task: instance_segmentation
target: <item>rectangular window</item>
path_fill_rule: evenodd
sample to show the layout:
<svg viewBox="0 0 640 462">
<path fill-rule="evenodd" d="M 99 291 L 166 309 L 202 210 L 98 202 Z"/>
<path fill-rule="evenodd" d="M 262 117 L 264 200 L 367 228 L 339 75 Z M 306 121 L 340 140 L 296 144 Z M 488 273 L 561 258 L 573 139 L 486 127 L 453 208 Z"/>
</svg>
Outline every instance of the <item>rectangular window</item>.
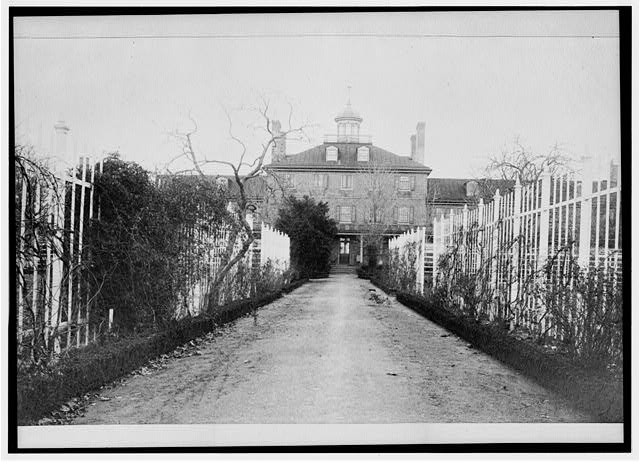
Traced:
<svg viewBox="0 0 640 462">
<path fill-rule="evenodd" d="M 318 188 L 326 187 L 326 180 L 328 176 L 329 175 L 323 174 L 314 174 L 314 186 Z"/>
<path fill-rule="evenodd" d="M 410 215 L 408 207 L 399 207 L 398 210 L 398 223 L 403 224 L 408 224 L 409 222 L 409 215 Z"/>
<path fill-rule="evenodd" d="M 375 218 L 373 209 L 370 209 L 368 215 L 368 221 L 371 223 L 383 223 L 383 212 L 382 208 L 378 207 L 375 213 Z"/>
<path fill-rule="evenodd" d="M 400 176 L 399 181 L 399 190 L 402 191 L 409 191 L 410 189 L 410 180 L 408 176 Z"/>
<path fill-rule="evenodd" d="M 284 177 L 284 182 L 283 186 L 286 188 L 292 189 L 295 188 L 295 187 L 292 176 L 291 174 L 285 174 Z"/>
<path fill-rule="evenodd" d="M 352 207 L 350 206 L 340 206 L 339 209 L 339 218 L 341 223 L 351 223 L 352 221 Z"/>
<path fill-rule="evenodd" d="M 342 189 L 352 189 L 353 187 L 353 176 L 351 175 L 342 175 L 341 188 Z"/>
</svg>

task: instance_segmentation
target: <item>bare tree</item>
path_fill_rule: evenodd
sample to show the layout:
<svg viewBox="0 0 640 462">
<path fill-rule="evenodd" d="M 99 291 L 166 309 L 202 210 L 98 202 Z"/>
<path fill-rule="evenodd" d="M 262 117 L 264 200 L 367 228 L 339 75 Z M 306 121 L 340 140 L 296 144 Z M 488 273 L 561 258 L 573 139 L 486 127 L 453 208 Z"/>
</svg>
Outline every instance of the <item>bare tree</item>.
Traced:
<svg viewBox="0 0 640 462">
<path fill-rule="evenodd" d="M 537 180 L 544 171 L 552 175 L 568 173 L 572 171 L 571 163 L 572 159 L 558 143 L 554 144 L 546 153 L 537 153 L 522 143 L 517 137 L 511 145 L 506 145 L 500 153 L 491 156 L 485 170 L 485 178 L 497 178 L 507 180 L 514 180 L 519 177 L 523 185 Z"/>
<path fill-rule="evenodd" d="M 228 136 L 240 149 L 240 155 L 236 162 L 224 160 L 197 151 L 193 143 L 198 130 L 197 122 L 189 115 L 193 128 L 187 131 L 176 131 L 171 134 L 179 141 L 181 152 L 173 160 L 186 158 L 192 167 L 188 170 L 203 176 L 208 176 L 203 169 L 210 165 L 222 165 L 232 170 L 232 182 L 235 188 L 229 188 L 232 192 L 229 198 L 230 203 L 225 220 L 229 228 L 229 238 L 221 257 L 220 265 L 209 286 L 209 293 L 213 295 L 213 300 L 217 300 L 217 294 L 226 276 L 246 255 L 255 239 L 252 227 L 246 216 L 252 211 L 252 205 L 247 193 L 247 183 L 265 173 L 263 169 L 267 155 L 279 139 L 293 137 L 308 139 L 306 131 L 311 125 L 292 126 L 293 108 L 289 103 L 288 126 L 283 130 L 276 130 L 271 116 L 272 108 L 269 100 L 260 96 L 258 106 L 247 111 L 257 116 L 257 125 L 250 126 L 261 134 L 262 141 L 258 151 L 252 152 L 247 143 L 234 133 L 233 114 L 223 106 L 228 122 Z M 240 112 L 248 112 L 243 108 L 239 108 Z"/>
<path fill-rule="evenodd" d="M 372 161 L 361 167 L 358 176 L 361 180 L 363 194 L 360 200 L 359 208 L 363 208 L 365 226 L 363 230 L 363 245 L 367 248 L 374 248 L 380 251 L 384 240 L 384 233 L 388 231 L 393 222 L 393 209 L 397 204 L 396 181 L 396 175 L 390 164 L 382 161 Z"/>
</svg>

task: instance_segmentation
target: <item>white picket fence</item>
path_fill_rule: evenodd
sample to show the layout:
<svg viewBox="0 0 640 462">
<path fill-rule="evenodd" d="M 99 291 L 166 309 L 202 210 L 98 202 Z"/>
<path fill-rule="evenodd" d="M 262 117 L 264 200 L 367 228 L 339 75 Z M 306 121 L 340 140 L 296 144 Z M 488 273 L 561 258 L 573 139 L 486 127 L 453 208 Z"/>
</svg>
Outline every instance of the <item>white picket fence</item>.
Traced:
<svg viewBox="0 0 640 462">
<path fill-rule="evenodd" d="M 83 267 L 85 256 L 85 237 L 95 213 L 101 213 L 94 192 L 93 179 L 102 169 L 102 161 L 96 162 L 88 156 L 81 156 L 79 160 L 75 159 L 70 170 L 44 171 L 44 178 L 38 174 L 29 175 L 29 182 L 17 177 L 16 186 L 16 207 L 20 210 L 16 264 L 17 314 L 17 334 L 18 344 L 29 343 L 34 335 L 42 335 L 46 345 L 53 341 L 52 349 L 57 352 L 66 347 L 86 345 L 96 336 L 97 325 L 91 325 L 91 291 L 85 280 L 86 271 Z"/>
<path fill-rule="evenodd" d="M 204 312 L 209 302 L 210 288 L 222 263 L 222 257 L 229 241 L 231 232 L 229 228 L 224 226 L 206 228 L 199 226 L 197 232 L 203 234 L 203 241 L 209 250 L 204 258 L 193 258 L 186 265 L 190 280 L 187 284 L 188 291 L 180 296 L 176 310 L 176 317 L 180 318 L 188 314 L 193 316 Z M 261 268 L 270 260 L 276 270 L 282 273 L 288 269 L 290 262 L 290 240 L 288 236 L 263 223 L 259 233 L 242 260 L 245 271 L 256 267 L 258 263 Z M 232 289 L 232 283 L 222 296 L 225 302 L 250 296 L 249 289 Z M 246 237 L 242 235 L 237 237 L 231 258 L 238 254 Z M 241 266 L 237 265 L 230 270 L 225 280 L 234 281 Z M 253 228 L 253 218 L 249 213 L 247 220 Z M 183 258 L 191 258 L 188 254 Z M 192 229 L 184 232 L 194 232 Z"/>
<path fill-rule="evenodd" d="M 486 271 L 490 278 L 490 288 L 512 300 L 524 292 L 523 286 L 544 272 L 544 277 L 555 276 L 557 281 L 563 281 L 564 273 L 570 270 L 569 259 L 576 259 L 582 268 L 601 267 L 621 271 L 620 183 L 618 166 L 611 164 L 609 173 L 586 168 L 579 177 L 542 175 L 539 180 L 523 186 L 517 181 L 513 190 L 502 193 L 498 190 L 491 202 L 484 204 L 481 199 L 476 208 L 451 209 L 448 214 L 434 218 L 433 229 L 434 239 L 433 284 L 448 283 L 444 278 L 465 274 L 472 275 L 479 271 Z M 526 299 L 512 321 L 521 326 L 555 332 L 552 316 L 540 319 L 535 298 L 526 294 Z M 455 248 L 459 257 L 452 275 L 444 275 L 439 266 L 439 259 Z M 498 312 L 500 303 L 494 303 L 487 314 L 491 319 L 504 313 Z"/>
<path fill-rule="evenodd" d="M 425 270 L 424 266 L 426 254 L 426 227 L 417 227 L 390 239 L 388 244 L 389 252 L 390 270 L 392 278 L 396 279 L 396 284 L 399 283 L 399 279 L 406 269 L 411 268 L 415 271 L 415 292 L 421 294 L 424 292 Z"/>
<path fill-rule="evenodd" d="M 86 267 L 90 259 L 89 227 L 94 219 L 100 219 L 100 205 L 93 181 L 103 170 L 103 159 L 96 161 L 77 149 L 78 139 L 70 137 L 70 129 L 62 122 L 58 122 L 51 134 L 50 146 L 34 143 L 33 155 L 38 154 L 38 165 L 45 165 L 41 172 L 34 167 L 25 180 L 16 174 L 15 206 L 16 210 L 16 337 L 20 351 L 28 351 L 35 338 L 43 339 L 47 348 L 57 353 L 69 348 L 84 346 L 97 339 L 100 334 L 110 330 L 113 319 L 112 309 L 103 319 L 98 319 L 93 303 L 98 287 Z M 186 269 L 187 289 L 180 297 L 175 315 L 178 319 L 188 313 L 195 315 L 202 312 L 207 303 L 211 284 L 221 264 L 222 256 L 230 239 L 230 228 L 225 226 L 200 225 L 182 229 L 189 242 L 196 242 L 200 248 L 187 247 L 180 257 L 180 264 Z M 241 263 L 248 270 L 269 260 L 273 261 L 277 270 L 284 272 L 289 266 L 289 237 L 263 224 L 259 235 Z M 227 301 L 250 295 L 236 293 L 240 284 L 232 284 L 224 290 L 223 299 Z M 232 258 L 239 252 L 244 240 L 242 235 L 235 242 Z M 227 279 L 235 281 L 240 266 L 236 265 L 230 272 Z M 31 144 L 24 137 L 21 142 L 24 147 Z M 253 227 L 253 218 L 251 214 L 246 218 Z M 76 146 L 71 151 L 66 147 L 70 144 Z"/>
<path fill-rule="evenodd" d="M 279 271 L 285 271 L 289 268 L 290 262 L 290 240 L 289 236 L 273 228 L 267 224 L 261 223 L 260 259 L 260 263 L 262 267 L 270 261 Z"/>
</svg>

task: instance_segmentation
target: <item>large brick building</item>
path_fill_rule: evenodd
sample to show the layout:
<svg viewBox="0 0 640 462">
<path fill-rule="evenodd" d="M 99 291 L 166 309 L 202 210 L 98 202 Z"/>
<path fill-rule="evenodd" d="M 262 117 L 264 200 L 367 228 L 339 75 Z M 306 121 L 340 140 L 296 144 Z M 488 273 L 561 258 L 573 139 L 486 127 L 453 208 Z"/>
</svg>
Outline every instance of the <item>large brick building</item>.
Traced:
<svg viewBox="0 0 640 462">
<path fill-rule="evenodd" d="M 418 124 L 416 134 L 411 137 L 411 156 L 400 156 L 374 145 L 370 136 L 359 133 L 362 119 L 348 101 L 346 107 L 335 117 L 336 133 L 326 136 L 323 143 L 305 151 L 291 155 L 286 152 L 286 140 L 283 136 L 277 140 L 272 153 L 272 162 L 265 167 L 277 183 L 289 194 L 299 197 L 306 195 L 328 203 L 333 217 L 338 223 L 338 238 L 335 245 L 332 263 L 350 264 L 367 263 L 367 253 L 364 248 L 363 237 L 377 226 L 383 236 L 397 235 L 413 227 L 425 224 L 427 220 L 425 202 L 427 191 L 427 178 L 432 169 L 424 165 L 425 127 L 424 121 Z M 273 129 L 280 130 L 279 123 L 273 122 Z"/>
</svg>

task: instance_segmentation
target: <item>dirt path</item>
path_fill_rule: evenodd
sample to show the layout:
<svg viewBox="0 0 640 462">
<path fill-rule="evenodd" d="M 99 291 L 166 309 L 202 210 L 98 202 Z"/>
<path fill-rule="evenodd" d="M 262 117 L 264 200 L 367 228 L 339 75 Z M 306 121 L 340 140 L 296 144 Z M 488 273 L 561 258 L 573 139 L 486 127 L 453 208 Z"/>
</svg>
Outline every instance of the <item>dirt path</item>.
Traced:
<svg viewBox="0 0 640 462">
<path fill-rule="evenodd" d="M 495 360 L 467 346 L 465 342 L 393 300 L 380 304 L 368 299 L 371 284 L 352 275 L 333 275 L 329 279 L 313 281 L 259 311 L 257 318 L 245 317 L 225 327 L 194 356 L 173 360 L 163 369 L 146 376 L 132 376 L 119 385 L 103 393 L 105 401 L 99 400 L 89 405 L 85 416 L 75 419 L 75 424 L 202 423 L 396 423 L 427 422 L 586 422 L 590 417 L 571 408 L 557 396 Z"/>
</svg>

